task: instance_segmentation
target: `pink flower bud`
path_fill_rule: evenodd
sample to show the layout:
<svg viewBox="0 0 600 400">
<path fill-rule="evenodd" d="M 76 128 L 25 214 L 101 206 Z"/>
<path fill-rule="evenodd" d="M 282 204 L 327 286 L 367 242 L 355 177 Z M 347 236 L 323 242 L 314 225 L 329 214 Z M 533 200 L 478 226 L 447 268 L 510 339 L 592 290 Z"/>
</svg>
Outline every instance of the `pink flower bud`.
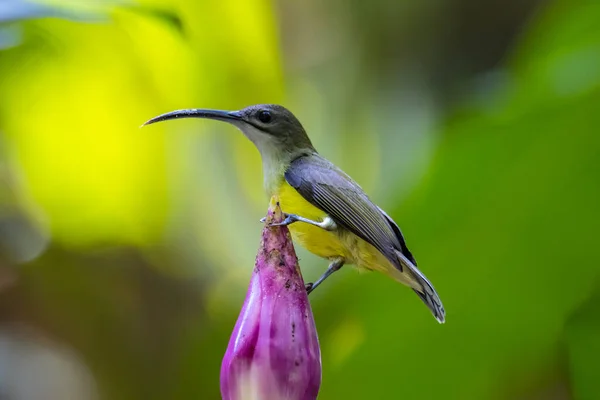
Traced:
<svg viewBox="0 0 600 400">
<path fill-rule="evenodd" d="M 297 259 L 287 227 L 268 227 L 269 223 L 280 222 L 283 218 L 279 205 L 272 198 L 262 235 L 261 243 L 246 298 L 231 337 L 222 363 L 220 379 L 221 392 L 223 400 L 313 400 L 317 398 L 321 380 L 321 368 L 320 351 L 316 328 Z"/>
</svg>

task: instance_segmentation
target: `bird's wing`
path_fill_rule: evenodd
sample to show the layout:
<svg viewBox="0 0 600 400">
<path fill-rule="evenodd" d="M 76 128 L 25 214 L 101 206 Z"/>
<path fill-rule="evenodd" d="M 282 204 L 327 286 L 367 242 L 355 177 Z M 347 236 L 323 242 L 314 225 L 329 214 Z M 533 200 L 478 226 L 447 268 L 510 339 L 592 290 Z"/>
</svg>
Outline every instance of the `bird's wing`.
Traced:
<svg viewBox="0 0 600 400">
<path fill-rule="evenodd" d="M 388 217 L 374 204 L 370 200 L 361 188 L 347 175 L 328 161 L 317 155 L 309 155 L 294 160 L 285 172 L 285 180 L 298 191 L 300 195 L 313 205 L 326 212 L 335 222 L 358 236 L 376 248 L 401 271 L 403 269 L 396 253 L 397 250 L 403 251 L 404 247 L 392 226 L 388 221 Z"/>
<path fill-rule="evenodd" d="M 386 218 L 389 224 L 394 231 L 400 243 L 401 247 L 401 253 L 415 266 L 417 266 L 417 263 L 414 257 L 408 248 L 406 242 L 402 233 L 399 227 L 395 221 L 390 217 L 388 215 L 385 211 L 378 207 L 380 211 Z"/>
</svg>

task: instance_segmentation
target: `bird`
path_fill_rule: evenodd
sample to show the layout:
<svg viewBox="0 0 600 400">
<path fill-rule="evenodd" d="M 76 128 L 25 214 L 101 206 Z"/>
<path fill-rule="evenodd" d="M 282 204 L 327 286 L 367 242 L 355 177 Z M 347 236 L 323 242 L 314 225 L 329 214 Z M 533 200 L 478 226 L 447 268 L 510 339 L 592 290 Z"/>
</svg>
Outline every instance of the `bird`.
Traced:
<svg viewBox="0 0 600 400">
<path fill-rule="evenodd" d="M 261 155 L 264 181 L 264 189 L 267 196 L 278 196 L 285 218 L 278 225 L 287 225 L 294 241 L 300 244 L 310 252 L 329 261 L 328 269 L 314 282 L 306 284 L 308 293 L 312 292 L 336 271 L 345 265 L 353 265 L 360 270 L 378 271 L 411 288 L 425 304 L 439 323 L 445 323 L 445 310 L 439 296 L 431 283 L 417 267 L 417 262 L 408 248 L 403 233 L 391 217 L 373 202 L 361 187 L 346 173 L 318 153 L 302 125 L 292 112 L 278 104 L 257 104 L 235 111 L 208 109 L 186 109 L 169 112 L 150 119 L 143 126 L 169 120 L 184 118 L 205 118 L 230 123 L 240 130 L 255 146 Z"/>
</svg>

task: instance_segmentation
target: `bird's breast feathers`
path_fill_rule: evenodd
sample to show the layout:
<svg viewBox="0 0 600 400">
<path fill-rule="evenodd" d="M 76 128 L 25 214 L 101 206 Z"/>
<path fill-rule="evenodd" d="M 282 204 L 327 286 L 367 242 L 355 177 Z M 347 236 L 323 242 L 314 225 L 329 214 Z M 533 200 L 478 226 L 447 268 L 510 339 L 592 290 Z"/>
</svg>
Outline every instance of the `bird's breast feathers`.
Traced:
<svg viewBox="0 0 600 400">
<path fill-rule="evenodd" d="M 359 268 L 374 269 L 385 272 L 390 268 L 389 261 L 371 245 L 345 229 L 339 228 L 334 231 L 328 231 L 313 225 L 301 222 L 297 222 L 289 226 L 293 239 L 313 254 L 327 259 L 343 257 L 348 264 L 353 264 Z M 282 209 L 285 213 L 294 214 L 319 222 L 323 221 L 329 214 L 314 206 L 305 199 L 291 186 L 284 179 L 274 193 L 279 197 Z"/>
<path fill-rule="evenodd" d="M 340 239 L 339 235 L 334 232 L 327 231 L 319 227 L 310 224 L 299 222 L 289 225 L 290 231 L 294 239 L 309 251 L 323 258 L 330 258 L 342 256 L 346 253 L 344 245 Z M 283 211 L 288 214 L 295 214 L 316 221 L 322 221 L 328 214 L 306 201 L 293 187 L 283 180 L 276 193 L 279 197 L 281 206 Z"/>
</svg>

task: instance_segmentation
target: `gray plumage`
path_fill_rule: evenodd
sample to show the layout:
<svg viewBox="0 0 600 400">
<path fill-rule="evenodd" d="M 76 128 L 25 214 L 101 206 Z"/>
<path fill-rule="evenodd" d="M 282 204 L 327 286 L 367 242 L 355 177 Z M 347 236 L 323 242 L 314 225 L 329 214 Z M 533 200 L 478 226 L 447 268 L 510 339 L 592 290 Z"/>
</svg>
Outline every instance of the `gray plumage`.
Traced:
<svg viewBox="0 0 600 400">
<path fill-rule="evenodd" d="M 318 155 L 304 129 L 296 117 L 288 110 L 282 106 L 270 104 L 261 104 L 247 107 L 238 111 L 199 109 L 178 110 L 158 116 L 150 120 L 145 125 L 180 118 L 209 118 L 230 123 L 240 129 L 248 139 L 252 141 L 260 152 L 263 164 L 264 183 L 267 194 L 271 195 L 275 194 L 283 177 L 305 200 L 326 213 L 340 228 L 352 233 L 371 245 L 383 255 L 391 264 L 394 278 L 410 286 L 430 309 L 439 322 L 444 322 L 445 312 L 439 297 L 431 284 L 416 266 L 416 261 L 407 246 L 404 238 L 397 224 L 382 210 L 371 201 L 359 185 L 346 174 L 330 162 Z M 322 281 L 333 272 L 330 268 L 317 282 Z M 320 226 L 320 221 L 305 221 Z"/>
<path fill-rule="evenodd" d="M 311 154 L 297 159 L 291 162 L 284 175 L 287 182 L 298 191 L 301 196 L 314 206 L 324 211 L 339 225 L 353 233 L 373 246 L 379 251 L 401 272 L 407 274 L 419 283 L 420 289 L 412 288 L 421 299 L 430 309 L 439 322 L 444 322 L 445 312 L 439 296 L 430 282 L 416 266 L 416 261 L 407 246 L 403 235 L 397 224 L 382 210 L 372 202 L 360 186 L 341 170 L 329 161 L 316 154 Z"/>
</svg>

